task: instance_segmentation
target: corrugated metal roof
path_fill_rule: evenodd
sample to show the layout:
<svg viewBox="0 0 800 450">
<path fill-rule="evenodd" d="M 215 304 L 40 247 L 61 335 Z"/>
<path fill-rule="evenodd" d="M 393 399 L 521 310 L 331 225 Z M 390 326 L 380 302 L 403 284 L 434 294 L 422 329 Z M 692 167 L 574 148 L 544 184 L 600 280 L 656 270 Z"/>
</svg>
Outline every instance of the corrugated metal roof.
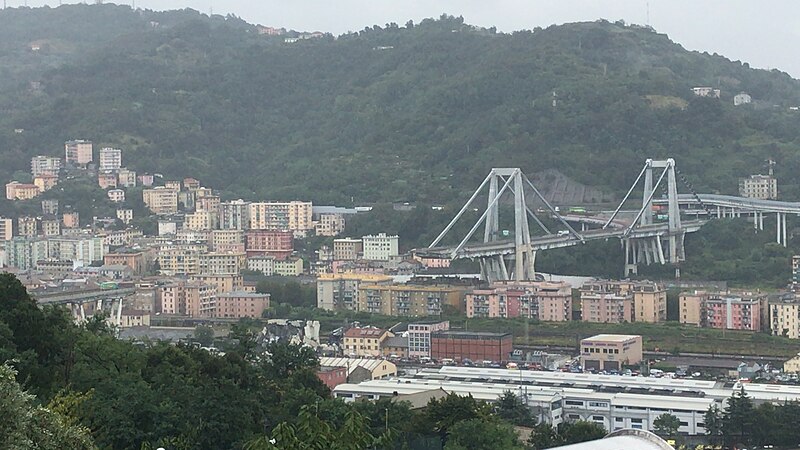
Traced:
<svg viewBox="0 0 800 450">
<path fill-rule="evenodd" d="M 391 372 L 396 374 L 397 370 L 395 364 L 389 361 L 381 359 L 373 359 L 343 358 L 321 357 L 320 360 L 320 365 L 324 367 L 326 366 L 335 367 L 348 367 L 348 375 L 352 373 L 357 367 L 362 367 L 371 372 L 374 371 L 383 365 L 387 365 Z"/>
</svg>

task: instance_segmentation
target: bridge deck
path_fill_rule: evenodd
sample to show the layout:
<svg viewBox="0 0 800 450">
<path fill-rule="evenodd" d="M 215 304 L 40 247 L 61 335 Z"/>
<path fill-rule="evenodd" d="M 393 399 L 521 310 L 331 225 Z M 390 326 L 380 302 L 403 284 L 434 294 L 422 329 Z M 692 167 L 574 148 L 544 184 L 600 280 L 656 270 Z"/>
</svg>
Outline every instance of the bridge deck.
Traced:
<svg viewBox="0 0 800 450">
<path fill-rule="evenodd" d="M 40 304 L 59 305 L 73 303 L 83 303 L 101 300 L 115 299 L 135 294 L 135 288 L 118 288 L 120 289 L 96 290 L 61 291 L 44 293 L 32 293 L 31 296 Z"/>
<path fill-rule="evenodd" d="M 772 212 L 800 214 L 800 202 L 791 202 L 772 200 L 764 200 L 725 195 L 709 194 L 699 194 L 700 201 L 707 205 L 763 212 Z M 684 194 L 680 194 L 677 201 L 681 204 L 698 204 L 697 199 L 692 195 Z M 655 199 L 654 204 L 667 204 L 667 199 Z"/>
</svg>

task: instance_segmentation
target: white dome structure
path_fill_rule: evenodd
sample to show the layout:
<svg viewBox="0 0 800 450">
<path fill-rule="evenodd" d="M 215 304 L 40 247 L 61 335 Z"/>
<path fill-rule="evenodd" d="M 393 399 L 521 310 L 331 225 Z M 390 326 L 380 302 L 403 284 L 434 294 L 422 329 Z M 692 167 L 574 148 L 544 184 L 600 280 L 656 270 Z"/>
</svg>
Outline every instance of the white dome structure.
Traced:
<svg viewBox="0 0 800 450">
<path fill-rule="evenodd" d="M 674 448 L 658 436 L 648 431 L 635 429 L 621 429 L 613 432 L 601 439 L 558 447 L 553 448 L 553 450 L 634 450 L 674 450 Z"/>
</svg>

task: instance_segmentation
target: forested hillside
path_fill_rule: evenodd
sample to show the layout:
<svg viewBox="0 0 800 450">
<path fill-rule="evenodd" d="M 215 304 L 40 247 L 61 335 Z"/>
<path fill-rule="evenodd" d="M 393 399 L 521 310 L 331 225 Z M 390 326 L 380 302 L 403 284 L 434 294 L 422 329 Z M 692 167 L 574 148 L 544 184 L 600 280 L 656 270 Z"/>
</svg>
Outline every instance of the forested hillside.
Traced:
<svg viewBox="0 0 800 450">
<path fill-rule="evenodd" d="M 265 37 L 237 18 L 208 17 L 192 11 L 164 13 L 138 12 L 124 6 L 98 5 L 35 9 L 10 9 L 0 12 L 0 55 L 5 82 L 0 85 L 0 178 L 7 179 L 17 170 L 27 170 L 30 155 L 61 154 L 64 139 L 84 138 L 125 149 L 126 166 L 172 177 L 193 176 L 225 192 L 227 197 L 306 198 L 317 202 L 358 203 L 397 200 L 447 203 L 464 200 L 492 166 L 519 166 L 532 175 L 552 168 L 582 183 L 619 193 L 634 179 L 645 158 L 671 156 L 699 191 L 735 192 L 738 177 L 763 170 L 764 159 L 776 159 L 783 198 L 799 198 L 800 187 L 792 175 L 800 169 L 799 113 L 788 108 L 800 104 L 800 82 L 779 71 L 756 70 L 718 56 L 687 51 L 666 36 L 646 28 L 605 22 L 581 23 L 505 34 L 464 24 L 462 19 L 446 16 L 416 24 L 373 26 L 356 33 L 286 43 L 283 36 Z M 694 98 L 691 86 L 719 87 L 722 99 Z M 734 107 L 731 98 L 743 90 L 755 99 L 752 105 Z M 36 52 L 29 49 L 34 40 L 52 43 Z M 63 24 L 80 23 L 79 30 Z"/>
</svg>

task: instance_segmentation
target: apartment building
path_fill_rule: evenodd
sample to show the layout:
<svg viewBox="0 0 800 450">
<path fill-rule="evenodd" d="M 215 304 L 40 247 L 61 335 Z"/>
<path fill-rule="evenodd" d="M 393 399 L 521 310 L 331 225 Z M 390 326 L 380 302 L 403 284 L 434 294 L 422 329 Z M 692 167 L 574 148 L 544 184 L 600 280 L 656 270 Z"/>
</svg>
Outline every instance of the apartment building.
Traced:
<svg viewBox="0 0 800 450">
<path fill-rule="evenodd" d="M 492 284 L 488 289 L 475 289 L 466 294 L 465 299 L 467 317 L 501 317 L 505 318 L 522 317 L 545 321 L 567 321 L 572 320 L 572 297 L 571 288 L 566 282 L 504 282 Z"/>
<path fill-rule="evenodd" d="M 48 254 L 48 258 L 65 261 L 72 261 L 75 266 L 88 266 L 100 261 L 104 261 L 105 248 L 102 237 L 86 236 L 55 236 L 47 238 Z"/>
<path fill-rule="evenodd" d="M 36 217 L 26 216 L 21 216 L 17 218 L 17 232 L 19 236 L 29 237 L 33 237 L 37 235 L 39 226 L 39 221 Z"/>
<path fill-rule="evenodd" d="M 255 318 L 261 318 L 264 311 L 268 309 L 270 305 L 270 294 L 260 294 L 252 292 L 236 291 L 218 294 L 216 295 L 216 308 L 214 317 L 225 318 L 242 318 L 246 317 Z"/>
<path fill-rule="evenodd" d="M 129 209 L 125 208 L 126 209 L 116 209 L 116 215 L 117 219 L 124 223 L 124 224 L 129 225 L 132 221 L 134 217 L 133 209 Z"/>
<path fill-rule="evenodd" d="M 272 256 L 277 259 L 284 259 L 290 256 L 293 251 L 294 236 L 292 232 L 287 230 L 249 230 L 245 232 L 245 250 L 248 257 L 261 256 Z"/>
<path fill-rule="evenodd" d="M 121 189 L 111 189 L 107 191 L 107 196 L 110 201 L 114 203 L 123 203 L 125 200 L 125 191 Z M 132 210 L 128 210 L 131 211 L 131 216 L 132 218 Z"/>
<path fill-rule="evenodd" d="M 155 188 L 143 190 L 143 200 L 146 206 L 155 214 L 172 214 L 178 212 L 178 191 L 164 187 L 155 187 Z"/>
<path fill-rule="evenodd" d="M 227 274 L 223 275 L 217 274 L 199 274 L 189 276 L 189 281 L 198 282 L 205 284 L 214 286 L 218 294 L 244 290 L 244 285 L 243 276 L 236 274 Z"/>
<path fill-rule="evenodd" d="M 476 332 L 471 331 L 438 331 L 431 334 L 431 357 L 438 361 L 447 358 L 459 361 L 467 359 L 474 361 L 483 361 L 504 362 L 509 360 L 512 351 L 513 337 L 511 333 Z"/>
<path fill-rule="evenodd" d="M 98 184 L 101 189 L 117 188 L 118 179 L 117 174 L 110 172 L 102 172 L 98 174 Z"/>
<path fill-rule="evenodd" d="M 32 184 L 27 184 L 14 181 L 6 184 L 6 198 L 9 200 L 26 200 L 33 199 L 41 193 L 39 186 Z"/>
<path fill-rule="evenodd" d="M 271 256 L 258 256 L 254 257 L 247 257 L 247 266 L 248 270 L 255 271 L 260 273 L 266 276 L 273 276 L 275 273 L 275 258 Z"/>
<path fill-rule="evenodd" d="M 204 192 L 202 188 L 195 191 L 195 198 L 196 196 L 195 204 L 196 210 L 201 211 L 207 211 L 213 214 L 216 220 L 221 204 L 219 196 L 210 194 L 201 196 Z"/>
<path fill-rule="evenodd" d="M 461 310 L 461 303 L 465 292 L 464 288 L 447 287 L 407 284 L 403 285 L 361 284 L 358 289 L 358 311 L 387 315 L 420 317 L 433 316 L 438 316 L 442 314 L 442 310 L 446 305 L 457 310 Z"/>
<path fill-rule="evenodd" d="M 312 218 L 312 202 L 292 201 L 290 202 L 265 202 L 251 203 L 249 208 L 250 222 L 250 228 L 257 230 L 287 230 L 292 231 L 295 237 L 301 238 L 306 236 L 307 232 L 314 229 Z"/>
<path fill-rule="evenodd" d="M 800 298 L 794 293 L 786 293 L 784 294 L 775 296 L 768 301 L 768 318 L 771 335 L 786 336 L 793 339 L 800 339 Z"/>
<path fill-rule="evenodd" d="M 78 212 L 66 212 L 62 214 L 62 223 L 65 228 L 80 228 L 80 217 Z"/>
<path fill-rule="evenodd" d="M 274 275 L 285 276 L 298 276 L 302 275 L 304 270 L 303 265 L 303 260 L 300 258 L 288 258 L 281 260 L 276 258 L 273 263 L 273 267 Z"/>
<path fill-rule="evenodd" d="M 0 241 L 10 241 L 13 237 L 13 220 L 9 218 L 0 218 Z"/>
<path fill-rule="evenodd" d="M 323 213 L 318 215 L 317 219 L 314 223 L 315 229 L 315 234 L 318 236 L 326 236 L 328 237 L 337 236 L 345 230 L 345 217 L 343 214 L 333 213 Z"/>
<path fill-rule="evenodd" d="M 739 181 L 739 195 L 743 197 L 766 200 L 771 199 L 777 199 L 778 193 L 777 179 L 771 175 L 752 175 L 747 178 L 741 178 Z"/>
<path fill-rule="evenodd" d="M 380 233 L 377 235 L 362 236 L 363 250 L 363 259 L 368 260 L 387 261 L 393 256 L 399 255 L 398 245 L 399 239 L 398 235 L 389 236 L 384 233 Z"/>
<path fill-rule="evenodd" d="M 48 260 L 48 246 L 46 240 L 19 236 L 13 238 L 11 241 L 6 243 L 6 256 L 8 260 L 8 266 L 22 270 L 27 270 L 34 269 L 37 265 L 37 261 Z"/>
<path fill-rule="evenodd" d="M 108 147 L 100 148 L 99 155 L 99 171 L 118 171 L 122 166 L 122 150 Z"/>
<path fill-rule="evenodd" d="M 233 229 L 212 230 L 209 235 L 209 249 L 214 252 L 221 253 L 231 252 L 232 253 L 245 253 L 244 234 L 243 230 Z"/>
<path fill-rule="evenodd" d="M 769 308 L 766 294 L 746 292 L 716 292 L 695 291 L 681 293 L 679 300 L 679 322 L 709 328 L 759 331 L 766 327 L 769 317 Z"/>
<path fill-rule="evenodd" d="M 136 187 L 137 183 L 137 175 L 135 171 L 130 170 L 126 168 L 120 168 L 117 173 L 118 179 L 118 186 L 126 188 L 132 187 Z"/>
<path fill-rule="evenodd" d="M 633 291 L 634 311 L 634 321 L 638 322 L 655 323 L 663 322 L 667 320 L 667 295 L 665 287 L 654 282 L 646 281 L 628 281 L 627 284 L 627 289 Z"/>
<path fill-rule="evenodd" d="M 48 237 L 55 236 L 59 236 L 61 233 L 61 225 L 60 221 L 56 218 L 50 218 L 41 220 L 41 225 L 42 235 Z"/>
<path fill-rule="evenodd" d="M 240 199 L 229 202 L 220 203 L 219 208 L 219 227 L 223 230 L 247 230 L 250 226 L 250 203 Z"/>
<path fill-rule="evenodd" d="M 191 275 L 198 274 L 200 270 L 200 254 L 204 252 L 195 246 L 189 245 L 175 245 L 171 246 L 163 246 L 159 249 L 157 258 L 159 267 L 159 271 L 161 275 L 171 276 L 184 275 Z"/>
<path fill-rule="evenodd" d="M 246 266 L 246 255 L 243 253 L 206 253 L 198 255 L 199 274 L 209 275 L 213 274 L 222 275 L 238 275 Z"/>
<path fill-rule="evenodd" d="M 450 329 L 449 321 L 431 321 L 429 322 L 419 322 L 409 323 L 407 328 L 408 338 L 408 353 L 410 358 L 431 357 L 431 336 L 433 332 L 446 331 Z"/>
<path fill-rule="evenodd" d="M 56 199 L 45 199 L 41 201 L 42 211 L 43 215 L 50 215 L 54 216 L 59 214 L 59 201 Z"/>
<path fill-rule="evenodd" d="M 216 287 L 198 282 L 179 282 L 160 287 L 157 293 L 157 311 L 163 314 L 168 314 L 185 315 L 191 317 L 215 317 L 216 311 Z"/>
<path fill-rule="evenodd" d="M 83 140 L 72 140 L 65 142 L 65 160 L 67 164 L 80 165 L 85 165 L 93 161 L 93 145 L 91 141 Z"/>
<path fill-rule="evenodd" d="M 199 210 L 192 213 L 185 214 L 184 219 L 184 229 L 195 230 L 211 230 L 213 226 L 212 220 L 213 214 L 212 212 Z"/>
<path fill-rule="evenodd" d="M 616 283 L 602 280 L 584 283 L 580 290 L 581 311 L 582 321 L 601 323 L 617 323 L 634 322 L 633 292 L 624 290 Z"/>
<path fill-rule="evenodd" d="M 343 238 L 333 240 L 333 259 L 337 261 L 352 261 L 360 259 L 363 252 L 363 243 L 361 239 Z"/>
<path fill-rule="evenodd" d="M 151 268 L 152 258 L 147 256 L 143 251 L 122 249 L 114 252 L 105 254 L 103 260 L 103 264 L 109 266 L 126 266 L 131 268 L 134 276 L 141 276 L 149 272 Z"/>
<path fill-rule="evenodd" d="M 34 178 L 40 175 L 49 175 L 58 177 L 61 167 L 61 159 L 56 157 L 45 156 L 36 156 L 31 159 L 31 176 Z"/>
<path fill-rule="evenodd" d="M 58 183 L 59 179 L 57 175 L 42 174 L 37 176 L 33 178 L 33 183 L 38 189 L 40 193 L 47 191 L 55 187 Z"/>
<path fill-rule="evenodd" d="M 392 277 L 383 275 L 342 273 L 344 274 L 322 274 L 317 279 L 317 299 L 319 308 L 327 310 L 336 310 L 343 309 L 356 311 L 358 307 L 359 288 L 362 283 L 374 285 L 377 284 L 388 284 L 392 283 Z"/>
<path fill-rule="evenodd" d="M 362 328 L 354 327 L 345 331 L 343 338 L 344 351 L 345 355 L 359 357 L 377 357 L 381 355 L 381 344 L 388 338 L 394 336 L 391 332 L 379 328 L 371 327 L 366 327 Z"/>
</svg>

